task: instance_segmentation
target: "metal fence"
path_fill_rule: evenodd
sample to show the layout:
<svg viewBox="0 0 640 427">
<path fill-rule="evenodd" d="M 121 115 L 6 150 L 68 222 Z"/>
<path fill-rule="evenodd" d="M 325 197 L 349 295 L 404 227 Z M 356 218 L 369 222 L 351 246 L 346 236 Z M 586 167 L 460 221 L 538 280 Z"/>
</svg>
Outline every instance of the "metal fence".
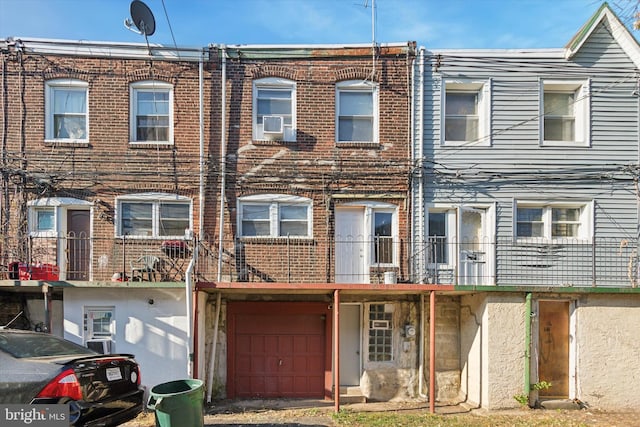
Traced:
<svg viewBox="0 0 640 427">
<path fill-rule="evenodd" d="M 500 286 L 561 286 L 636 287 L 640 275 L 636 242 L 624 239 L 562 240 L 547 241 L 539 240 L 516 241 L 509 239 L 494 241 L 453 241 L 444 237 L 435 237 L 416 242 L 400 239 L 356 237 L 327 239 L 277 238 L 240 238 L 225 240 L 221 245 L 215 239 L 171 240 L 135 238 L 94 238 L 71 234 L 63 237 L 29 237 L 27 255 L 22 259 L 14 258 L 11 252 L 3 249 L 5 279 L 20 280 L 138 281 L 181 282 L 186 280 L 186 271 L 197 246 L 198 256 L 194 263 L 195 281 L 208 282 L 355 283 L 409 283 Z"/>
</svg>

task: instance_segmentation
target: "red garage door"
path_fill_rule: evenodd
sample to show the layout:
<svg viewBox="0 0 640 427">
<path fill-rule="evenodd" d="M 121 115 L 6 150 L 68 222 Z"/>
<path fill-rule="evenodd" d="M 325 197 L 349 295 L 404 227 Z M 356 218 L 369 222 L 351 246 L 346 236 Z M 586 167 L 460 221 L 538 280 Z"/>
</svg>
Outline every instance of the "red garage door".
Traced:
<svg viewBox="0 0 640 427">
<path fill-rule="evenodd" d="M 229 340 L 228 391 L 229 397 L 254 397 L 323 398 L 325 393 L 325 371 L 327 363 L 327 327 L 328 319 L 326 303 L 263 303 L 229 302 L 228 309 Z"/>
</svg>

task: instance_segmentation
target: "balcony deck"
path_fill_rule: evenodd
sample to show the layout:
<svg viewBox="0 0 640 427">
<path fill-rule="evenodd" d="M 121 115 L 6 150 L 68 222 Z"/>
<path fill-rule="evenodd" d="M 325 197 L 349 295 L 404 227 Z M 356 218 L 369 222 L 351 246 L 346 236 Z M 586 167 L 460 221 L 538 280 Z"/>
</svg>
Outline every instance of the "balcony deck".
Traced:
<svg viewBox="0 0 640 427">
<path fill-rule="evenodd" d="M 190 240 L 116 238 L 108 239 L 68 236 L 64 237 L 31 237 L 22 257 L 9 250 L 2 252 L 4 280 L 36 280 L 82 282 L 142 282 L 161 283 L 184 282 L 188 266 L 195 254 L 194 267 L 195 283 L 247 283 L 261 283 L 298 284 L 334 284 L 349 286 L 360 284 L 396 284 L 481 286 L 637 288 L 640 276 L 636 242 L 610 239 L 514 242 L 511 238 L 494 242 L 455 242 L 435 237 L 417 243 L 394 238 L 392 242 L 373 239 L 342 239 L 241 238 L 225 241 L 220 246 L 216 240 Z M 336 247 L 346 247 L 362 252 L 363 256 L 336 258 Z"/>
</svg>

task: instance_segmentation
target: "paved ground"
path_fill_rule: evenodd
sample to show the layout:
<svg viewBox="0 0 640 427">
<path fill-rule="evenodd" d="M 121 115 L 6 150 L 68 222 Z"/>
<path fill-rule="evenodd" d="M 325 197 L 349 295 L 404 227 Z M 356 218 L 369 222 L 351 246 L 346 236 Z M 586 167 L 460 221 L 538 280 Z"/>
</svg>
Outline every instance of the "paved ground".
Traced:
<svg viewBox="0 0 640 427">
<path fill-rule="evenodd" d="M 337 426 L 332 417 L 335 408 L 333 402 L 320 400 L 257 400 L 217 401 L 206 409 L 205 426 L 262 427 L 284 426 L 293 427 L 332 427 Z M 541 426 L 594 426 L 617 427 L 640 426 L 640 412 L 607 412 L 589 409 L 575 410 L 540 410 L 520 409 L 500 411 L 491 411 L 469 408 L 464 405 L 450 406 L 437 406 L 436 414 L 463 418 L 462 425 L 503 426 L 517 425 L 522 426 L 530 425 Z M 341 405 L 342 410 L 355 412 L 398 413 L 405 414 L 428 413 L 429 409 L 428 403 L 420 402 L 382 402 L 373 403 Z M 155 427 L 154 415 L 151 411 L 128 423 L 121 427 Z M 509 420 L 514 420 L 512 425 Z"/>
</svg>

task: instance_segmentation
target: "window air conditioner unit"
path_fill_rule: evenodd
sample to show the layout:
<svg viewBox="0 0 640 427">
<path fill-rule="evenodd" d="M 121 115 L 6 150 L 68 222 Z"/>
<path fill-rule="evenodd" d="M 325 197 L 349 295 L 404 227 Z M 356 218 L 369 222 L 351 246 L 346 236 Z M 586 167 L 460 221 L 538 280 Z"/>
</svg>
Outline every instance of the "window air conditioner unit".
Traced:
<svg viewBox="0 0 640 427">
<path fill-rule="evenodd" d="M 284 128 L 283 130 L 283 116 L 263 116 L 263 132 L 265 137 L 269 139 L 274 139 L 283 137 Z"/>
<path fill-rule="evenodd" d="M 108 354 L 112 353 L 112 348 L 113 340 L 106 338 L 101 339 L 91 339 L 86 341 L 86 347 L 92 350 L 102 354 Z"/>
</svg>

